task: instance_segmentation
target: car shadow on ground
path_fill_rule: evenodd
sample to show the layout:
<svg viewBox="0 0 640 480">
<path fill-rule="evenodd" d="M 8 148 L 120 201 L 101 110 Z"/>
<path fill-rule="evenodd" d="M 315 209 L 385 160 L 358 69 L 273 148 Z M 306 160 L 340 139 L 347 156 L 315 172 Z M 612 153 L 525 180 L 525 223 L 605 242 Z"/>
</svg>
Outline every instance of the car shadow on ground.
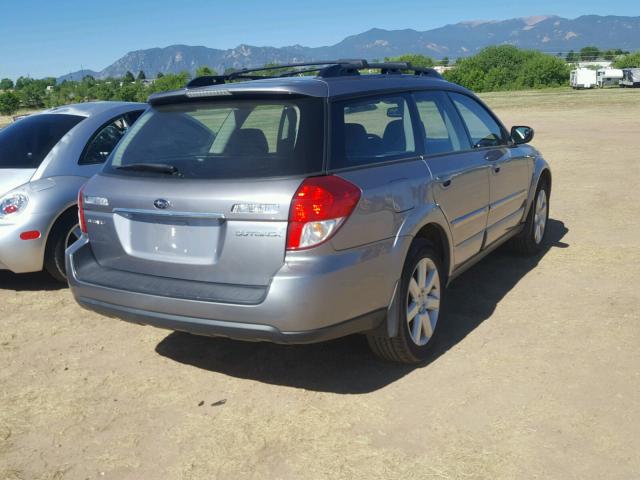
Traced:
<svg viewBox="0 0 640 480">
<path fill-rule="evenodd" d="M 0 290 L 31 291 L 44 291 L 59 290 L 67 287 L 67 285 L 55 280 L 45 272 L 22 274 L 16 274 L 4 270 L 0 272 Z"/>
<path fill-rule="evenodd" d="M 355 394 L 369 393 L 383 387 L 407 374 L 416 367 L 389 363 L 378 360 L 369 350 L 364 336 L 356 335 L 320 344 L 287 346 L 267 343 L 242 342 L 221 338 L 200 337 L 174 331 L 166 337 L 156 347 L 156 353 L 181 363 L 239 378 L 316 391 Z M 440 336 L 429 360 L 417 368 L 429 364 L 458 343 L 493 313 L 497 304 L 540 260 L 552 248 L 565 248 L 569 246 L 561 241 L 568 231 L 563 222 L 550 218 L 544 251 L 535 257 L 524 257 L 511 253 L 507 247 L 499 249 L 453 282 L 448 291 L 448 305 L 442 313 L 447 322 L 442 324 Z"/>
</svg>

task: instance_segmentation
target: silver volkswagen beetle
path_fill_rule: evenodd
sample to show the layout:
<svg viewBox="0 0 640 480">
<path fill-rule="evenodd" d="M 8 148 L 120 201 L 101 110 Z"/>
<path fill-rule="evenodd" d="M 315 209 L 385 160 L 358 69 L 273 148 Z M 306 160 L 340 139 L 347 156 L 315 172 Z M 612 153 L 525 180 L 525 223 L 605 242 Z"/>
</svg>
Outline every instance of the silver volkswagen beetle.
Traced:
<svg viewBox="0 0 640 480">
<path fill-rule="evenodd" d="M 0 131 L 0 270 L 9 270 L 15 273 L 35 272 L 44 269 L 59 281 L 66 281 L 64 250 L 79 237 L 76 200 L 78 189 L 98 171 L 125 132 L 145 109 L 147 104 L 122 102 L 91 102 L 54 108 L 19 120 Z"/>
</svg>

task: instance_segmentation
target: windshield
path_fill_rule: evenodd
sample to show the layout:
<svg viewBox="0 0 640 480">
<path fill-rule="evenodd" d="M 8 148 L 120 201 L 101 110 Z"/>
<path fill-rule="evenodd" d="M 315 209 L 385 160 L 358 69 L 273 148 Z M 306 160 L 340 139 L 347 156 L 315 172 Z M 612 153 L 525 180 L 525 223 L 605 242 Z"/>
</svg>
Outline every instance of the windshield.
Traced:
<svg viewBox="0 0 640 480">
<path fill-rule="evenodd" d="M 38 168 L 51 149 L 59 142 L 61 138 L 86 117 L 63 114 L 39 114 L 37 115 L 29 116 L 19 120 L 0 131 L 0 168 Z"/>
<path fill-rule="evenodd" d="M 316 173 L 322 170 L 324 136 L 324 116 L 322 100 L 313 98 L 298 98 L 289 100 L 271 99 L 204 102 L 156 106 L 148 111 L 136 122 L 116 148 L 105 171 L 109 173 L 124 175 L 157 175 L 161 172 L 176 172 L 180 178 L 200 178 L 213 179 L 274 177 Z"/>
</svg>

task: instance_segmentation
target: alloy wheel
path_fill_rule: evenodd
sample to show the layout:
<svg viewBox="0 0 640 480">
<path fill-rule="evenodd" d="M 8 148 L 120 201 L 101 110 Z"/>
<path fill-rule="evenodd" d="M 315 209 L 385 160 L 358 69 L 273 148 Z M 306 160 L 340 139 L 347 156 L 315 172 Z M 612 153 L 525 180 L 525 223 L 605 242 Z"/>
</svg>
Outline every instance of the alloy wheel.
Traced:
<svg viewBox="0 0 640 480">
<path fill-rule="evenodd" d="M 426 345 L 433 335 L 438 320 L 440 304 L 441 288 L 438 270 L 435 263 L 432 259 L 425 257 L 418 262 L 410 279 L 407 295 L 406 318 L 411 339 L 418 346 Z"/>
<path fill-rule="evenodd" d="M 534 215 L 534 240 L 536 244 L 540 244 L 544 235 L 547 219 L 547 209 L 548 207 L 546 191 L 544 189 L 540 189 L 536 199 Z"/>
</svg>

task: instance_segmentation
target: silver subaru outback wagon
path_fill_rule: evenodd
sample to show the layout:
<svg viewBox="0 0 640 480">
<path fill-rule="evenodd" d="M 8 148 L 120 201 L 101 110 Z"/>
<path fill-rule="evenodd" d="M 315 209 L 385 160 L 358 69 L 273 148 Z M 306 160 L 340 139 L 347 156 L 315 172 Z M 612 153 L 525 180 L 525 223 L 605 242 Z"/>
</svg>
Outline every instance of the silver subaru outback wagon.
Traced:
<svg viewBox="0 0 640 480">
<path fill-rule="evenodd" d="M 365 333 L 374 352 L 388 360 L 415 364 L 427 358 L 444 319 L 440 318 L 448 281 L 509 239 L 523 253 L 536 254 L 544 241 L 551 185 L 550 168 L 537 150 L 526 144 L 534 137 L 531 127 L 515 127 L 508 133 L 493 113 L 470 91 L 443 80 L 436 72 L 402 63 L 371 64 L 363 60 L 282 66 L 278 77 L 257 79 L 257 71 L 243 70 L 227 76 L 195 78 L 185 89 L 153 95 L 149 108 L 120 141 L 102 172 L 92 178 L 79 193 L 81 238 L 67 250 L 67 272 L 74 297 L 83 307 L 132 322 L 197 334 L 284 343 L 312 343 L 355 333 Z"/>
</svg>

